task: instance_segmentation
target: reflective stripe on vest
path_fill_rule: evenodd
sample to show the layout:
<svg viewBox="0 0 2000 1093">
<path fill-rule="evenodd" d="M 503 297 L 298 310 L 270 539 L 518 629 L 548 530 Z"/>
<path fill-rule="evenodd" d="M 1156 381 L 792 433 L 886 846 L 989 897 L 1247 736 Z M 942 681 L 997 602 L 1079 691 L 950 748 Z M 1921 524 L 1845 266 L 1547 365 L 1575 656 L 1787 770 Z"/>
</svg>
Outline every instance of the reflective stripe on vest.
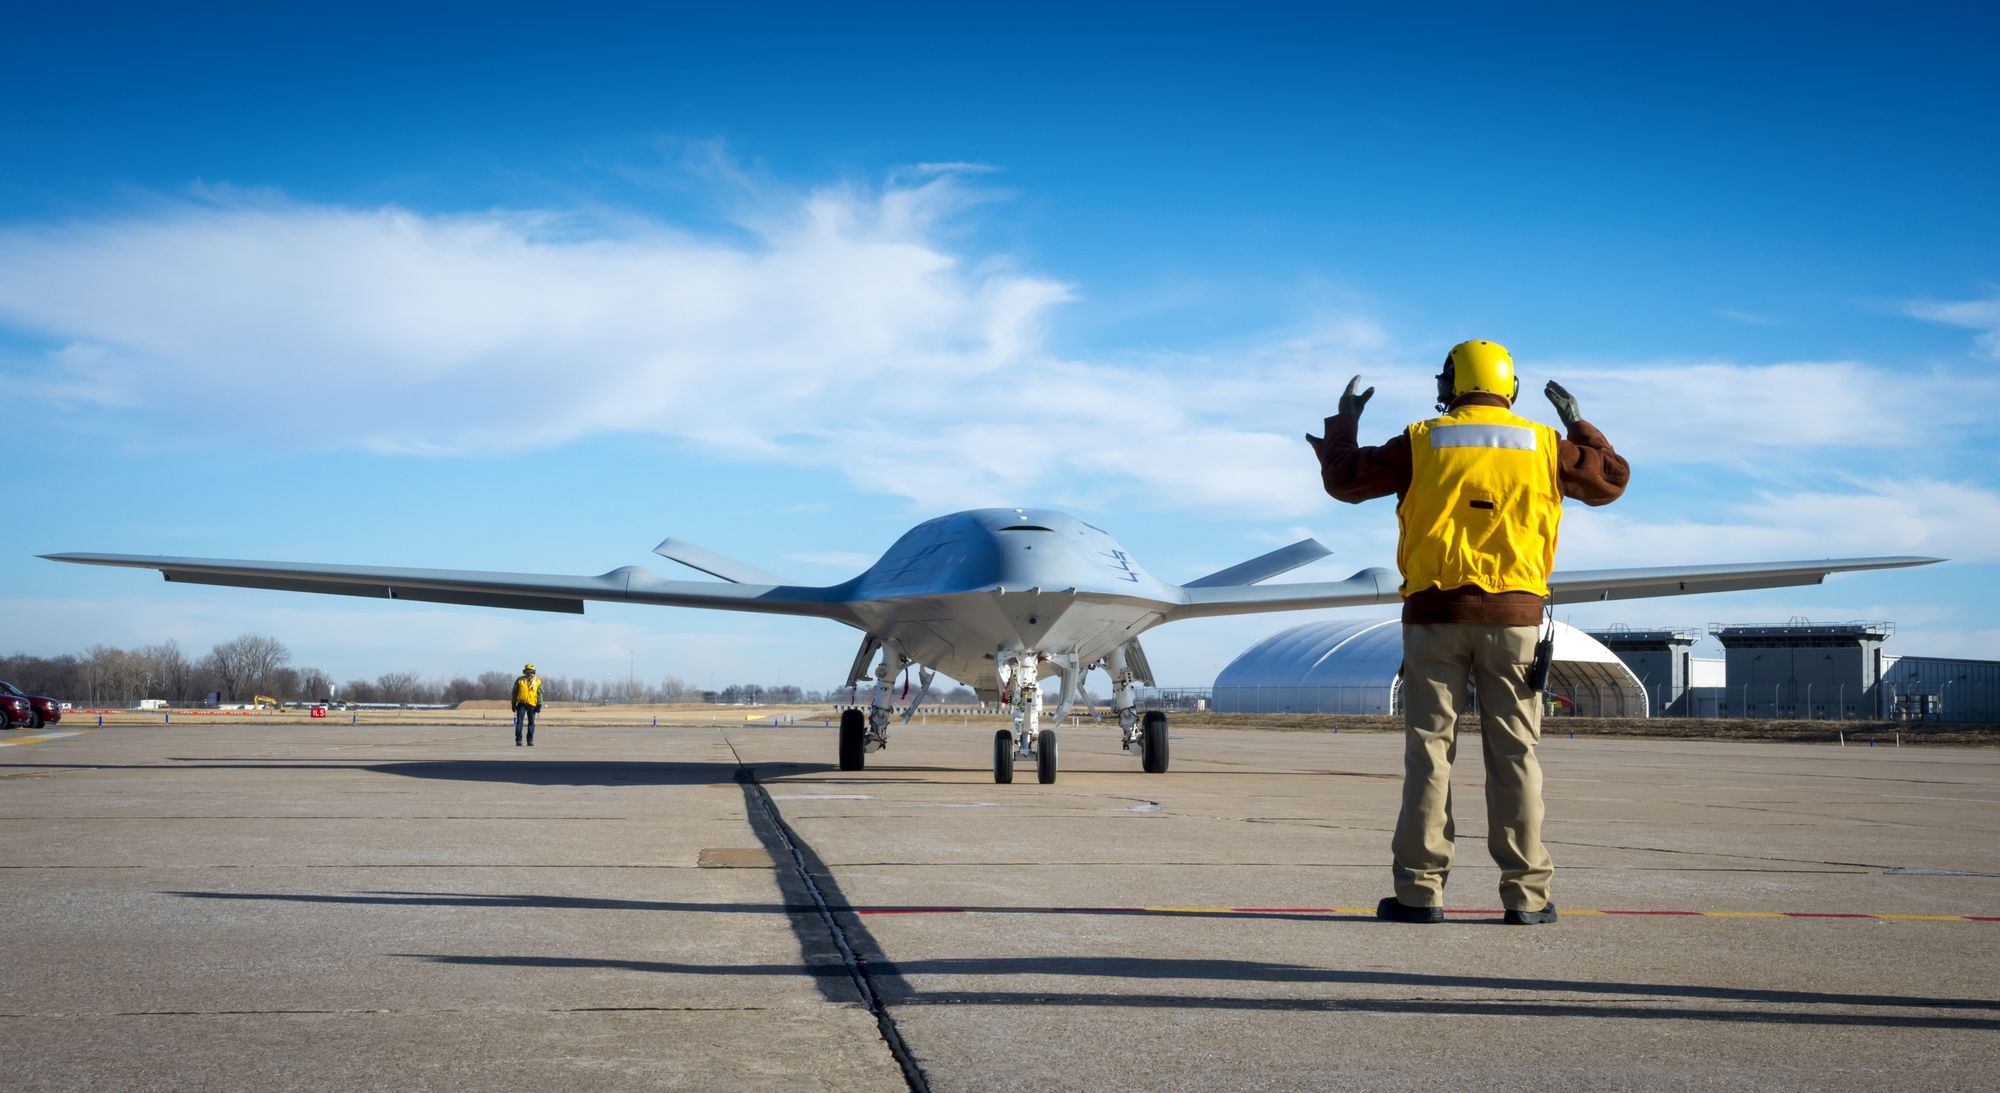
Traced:
<svg viewBox="0 0 2000 1093">
<path fill-rule="evenodd" d="M 1429 434 L 1432 448 L 1463 447 L 1480 447 L 1512 449 L 1530 451 L 1536 450 L 1536 440 L 1533 428 L 1509 425 L 1479 424 L 1455 424 L 1441 425 L 1433 424 Z"/>
<path fill-rule="evenodd" d="M 1561 514 L 1558 454 L 1560 439 L 1554 430 L 1497 407 L 1463 406 L 1442 417 L 1408 426 L 1412 457 L 1412 483 L 1398 509 L 1399 528 L 1398 563 L 1403 576 L 1402 596 L 1430 588 L 1452 589 L 1470 585 L 1492 592 L 1524 591 L 1547 597 Z"/>
</svg>

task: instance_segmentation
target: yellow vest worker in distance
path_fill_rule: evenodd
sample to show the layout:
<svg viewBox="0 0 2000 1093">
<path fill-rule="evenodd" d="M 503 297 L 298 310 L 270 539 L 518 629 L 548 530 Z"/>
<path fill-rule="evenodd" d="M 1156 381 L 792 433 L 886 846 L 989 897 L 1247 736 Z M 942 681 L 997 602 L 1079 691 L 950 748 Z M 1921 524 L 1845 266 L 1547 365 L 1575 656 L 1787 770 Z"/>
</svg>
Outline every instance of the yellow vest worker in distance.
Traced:
<svg viewBox="0 0 2000 1093">
<path fill-rule="evenodd" d="M 525 665 L 520 676 L 514 681 L 512 695 L 512 707 L 515 719 L 515 746 L 522 746 L 524 741 L 523 730 L 525 725 L 525 746 L 534 746 L 535 721 L 542 704 L 542 681 L 536 674 L 536 667 L 531 663 Z"/>
<path fill-rule="evenodd" d="M 1322 439 L 1310 435 L 1328 495 L 1350 504 L 1393 494 L 1397 497 L 1404 633 L 1405 777 L 1402 803 L 1392 844 L 1394 895 L 1379 902 L 1377 917 L 1398 922 L 1442 922 L 1443 892 L 1454 856 L 1450 771 L 1457 721 L 1470 682 L 1479 700 L 1490 851 L 1501 870 L 1500 896 L 1509 925 L 1556 922 L 1558 909 L 1548 896 L 1553 867 L 1541 839 L 1541 773 L 1534 751 L 1540 735 L 1541 699 L 1529 681 L 1565 497 L 1603 506 L 1623 494 L 1630 468 L 1599 431 L 1581 418 L 1574 397 L 1552 380 L 1543 390 L 1566 427 L 1563 435 L 1511 412 L 1519 387 L 1510 353 L 1495 343 L 1471 340 L 1453 347 L 1438 378 L 1438 418 L 1417 422 L 1379 447 L 1357 444 L 1358 418 L 1374 392 L 1352 379 Z"/>
</svg>

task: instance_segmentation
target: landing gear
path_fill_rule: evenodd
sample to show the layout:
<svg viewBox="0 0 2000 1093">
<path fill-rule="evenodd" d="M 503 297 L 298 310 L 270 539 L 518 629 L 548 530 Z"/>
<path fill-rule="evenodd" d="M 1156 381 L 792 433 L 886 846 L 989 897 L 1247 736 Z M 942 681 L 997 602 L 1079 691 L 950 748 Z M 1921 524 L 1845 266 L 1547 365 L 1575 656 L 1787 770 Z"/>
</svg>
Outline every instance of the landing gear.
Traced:
<svg viewBox="0 0 2000 1093">
<path fill-rule="evenodd" d="M 1053 731 L 1038 728 L 1042 712 L 1042 696 L 1038 677 L 1042 661 L 1054 659 L 1061 665 L 1063 660 L 1030 651 L 1010 657 L 999 664 L 999 676 L 1002 692 L 1009 694 L 1014 729 L 996 732 L 995 774 L 997 783 L 1012 782 L 1012 768 L 1016 761 L 1034 761 L 1040 784 L 1055 782 L 1057 770 L 1056 737 Z M 1062 710 L 1065 714 L 1073 700 L 1079 675 L 1072 658 L 1068 664 Z M 1009 744 L 1018 745 L 1003 756 L 1002 752 Z"/>
<path fill-rule="evenodd" d="M 859 709 L 846 709 L 841 714 L 839 742 L 839 768 L 843 771 L 859 771 L 864 769 L 866 751 L 865 747 L 866 729 L 863 715 Z"/>
<path fill-rule="evenodd" d="M 1168 719 L 1165 712 L 1155 710 L 1144 713 L 1140 736 L 1143 771 L 1151 774 L 1166 773 L 1169 765 L 1169 746 Z"/>
</svg>

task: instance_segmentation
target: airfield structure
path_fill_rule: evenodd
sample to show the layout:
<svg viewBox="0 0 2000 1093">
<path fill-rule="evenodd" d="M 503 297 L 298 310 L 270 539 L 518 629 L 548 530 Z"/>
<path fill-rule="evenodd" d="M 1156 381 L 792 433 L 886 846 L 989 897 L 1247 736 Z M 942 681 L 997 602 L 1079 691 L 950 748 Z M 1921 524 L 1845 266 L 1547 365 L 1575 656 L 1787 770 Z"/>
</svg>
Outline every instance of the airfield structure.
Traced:
<svg viewBox="0 0 2000 1093">
<path fill-rule="evenodd" d="M 1641 681 L 1649 698 L 1647 716 L 1690 716 L 1696 681 L 1696 672 L 1691 649 L 1701 636 L 1698 630 L 1669 628 L 1633 629 L 1620 624 L 1605 629 L 1584 631 L 1616 655 Z"/>
<path fill-rule="evenodd" d="M 1882 643 L 1895 632 L 1893 623 L 1876 621 L 1818 623 L 1797 617 L 1782 625 L 1714 623 L 1707 629 L 1725 649 L 1726 681 L 1720 716 L 1760 719 L 1867 719 L 1891 716 L 1892 706 L 1881 686 L 1886 659 Z"/>
<path fill-rule="evenodd" d="M 1885 716 L 1900 720 L 1989 724 L 2000 723 L 2000 662 L 1952 658 L 1906 656 L 1885 658 L 1880 687 Z"/>
<path fill-rule="evenodd" d="M 1390 715 L 1401 711 L 1402 629 L 1398 619 L 1311 622 L 1276 633 L 1246 650 L 1219 673 L 1212 690 L 1213 708 L 1220 712 L 1304 712 Z M 1616 654 L 1583 631 L 1558 622 L 1548 694 L 1565 711 L 1594 716 L 1647 717 L 1646 687 Z"/>
</svg>

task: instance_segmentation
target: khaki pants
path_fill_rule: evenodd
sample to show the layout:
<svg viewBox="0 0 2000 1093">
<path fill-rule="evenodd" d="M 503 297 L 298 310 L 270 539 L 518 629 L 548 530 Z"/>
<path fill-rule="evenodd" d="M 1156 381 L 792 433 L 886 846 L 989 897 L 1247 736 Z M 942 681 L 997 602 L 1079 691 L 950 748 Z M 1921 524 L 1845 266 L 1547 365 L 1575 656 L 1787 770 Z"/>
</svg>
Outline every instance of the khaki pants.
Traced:
<svg viewBox="0 0 2000 1093">
<path fill-rule="evenodd" d="M 1456 753 L 1456 722 L 1469 678 L 1475 684 L 1480 713 L 1489 850 L 1501 870 L 1500 897 L 1505 909 L 1535 911 L 1547 905 L 1553 865 L 1540 839 L 1543 814 L 1540 770 L 1534 751 L 1540 735 L 1540 696 L 1530 692 L 1528 681 L 1538 627 L 1471 624 L 1404 625 L 1405 778 L 1402 805 L 1392 845 L 1396 897 L 1409 906 L 1441 906 L 1454 851 L 1450 768 Z"/>
</svg>

